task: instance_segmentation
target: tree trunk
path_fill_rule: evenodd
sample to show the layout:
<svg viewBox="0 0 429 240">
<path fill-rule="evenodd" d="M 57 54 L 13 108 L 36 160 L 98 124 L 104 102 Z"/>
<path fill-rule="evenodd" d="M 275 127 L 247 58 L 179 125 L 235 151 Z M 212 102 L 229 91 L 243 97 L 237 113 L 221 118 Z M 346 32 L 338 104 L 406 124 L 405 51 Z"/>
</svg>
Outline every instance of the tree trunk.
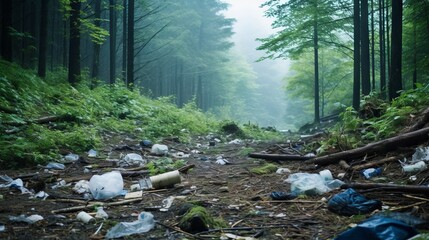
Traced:
<svg viewBox="0 0 429 240">
<path fill-rule="evenodd" d="M 317 0 L 315 2 L 315 9 L 316 13 L 314 17 L 314 27 L 313 39 L 314 53 L 314 104 L 314 122 L 316 123 L 320 123 L 320 106 L 319 85 L 319 71 L 318 50 L 318 17 L 317 13 L 318 5 Z"/>
<path fill-rule="evenodd" d="M 369 37 L 368 4 L 368 0 L 361 0 L 361 20 L 360 24 L 361 28 L 361 70 L 362 74 L 361 78 L 362 92 L 363 95 L 369 95 L 371 89 L 370 84 L 370 67 L 369 44 Z"/>
<path fill-rule="evenodd" d="M 1 0 L 1 16 L 2 20 L 1 29 L 1 38 L 2 38 L 0 50 L 1 50 L 1 56 L 6 60 L 10 62 L 12 62 L 13 58 L 12 49 L 12 38 L 9 33 L 9 28 L 12 27 L 12 6 L 13 8 L 12 0 Z"/>
<path fill-rule="evenodd" d="M 414 89 L 418 86 L 416 85 L 417 83 L 417 36 L 416 25 L 417 25 L 415 21 L 417 20 L 414 20 L 413 27 L 413 79 L 413 89 Z"/>
<path fill-rule="evenodd" d="M 399 96 L 399 91 L 402 90 L 402 29 L 402 10 L 403 6 L 402 4 L 402 0 L 396 0 L 392 2 L 392 32 L 391 39 L 392 37 L 391 45 L 392 43 L 391 50 L 391 59 L 392 63 L 391 64 L 391 78 L 389 82 L 389 99 L 391 100 Z"/>
<path fill-rule="evenodd" d="M 122 61 L 122 76 L 124 83 L 126 83 L 127 71 L 127 0 L 123 0 L 123 27 L 122 32 L 123 30 L 122 39 L 123 44 Z"/>
<path fill-rule="evenodd" d="M 381 97 L 382 99 L 386 99 L 386 71 L 385 52 L 385 37 L 384 39 L 385 33 L 384 12 L 384 1 L 386 0 L 379 0 L 379 33 L 380 63 L 380 89 Z"/>
<path fill-rule="evenodd" d="M 353 82 L 353 108 L 357 111 L 359 110 L 360 106 L 360 1 L 358 0 L 354 0 L 354 6 L 353 4 L 354 12 L 353 22 L 354 24 L 354 66 L 353 73 L 354 71 Z"/>
<path fill-rule="evenodd" d="M 69 65 L 68 80 L 71 85 L 76 85 L 78 78 L 80 75 L 80 17 L 80 12 L 81 4 L 80 0 L 71 0 L 70 3 L 71 10 L 70 21 L 70 33 L 69 56 Z"/>
<path fill-rule="evenodd" d="M 371 80 L 372 78 L 372 82 L 371 91 L 375 91 L 375 28 L 374 9 L 374 0 L 371 0 L 371 66 L 372 72 L 371 70 L 372 75 Z"/>
<path fill-rule="evenodd" d="M 116 6 L 115 0 L 110 0 L 109 2 L 110 6 L 109 13 L 110 24 L 109 22 L 110 42 L 110 65 L 109 74 L 110 84 L 114 84 L 115 83 L 116 71 L 116 13 L 115 4 Z"/>
<path fill-rule="evenodd" d="M 49 0 L 42 0 L 41 3 L 41 14 L 39 40 L 39 46 L 38 67 L 38 76 L 42 78 L 46 77 L 46 61 L 47 39 L 47 28 L 48 8 Z"/>
<path fill-rule="evenodd" d="M 128 5 L 128 43 L 127 50 L 128 48 L 127 57 L 127 84 L 128 88 L 132 90 L 134 86 L 134 34 L 134 1 L 136 0 L 129 0 Z"/>
<path fill-rule="evenodd" d="M 99 66 L 100 48 L 100 44 L 95 42 L 93 44 L 94 51 L 93 54 L 92 71 L 91 78 L 92 76 L 91 84 L 91 88 L 94 88 L 96 83 L 95 82 L 95 78 L 98 78 L 99 74 Z M 94 25 L 99 28 L 101 25 L 101 20 L 100 22 L 101 14 L 101 0 L 95 0 L 94 13 Z"/>
</svg>

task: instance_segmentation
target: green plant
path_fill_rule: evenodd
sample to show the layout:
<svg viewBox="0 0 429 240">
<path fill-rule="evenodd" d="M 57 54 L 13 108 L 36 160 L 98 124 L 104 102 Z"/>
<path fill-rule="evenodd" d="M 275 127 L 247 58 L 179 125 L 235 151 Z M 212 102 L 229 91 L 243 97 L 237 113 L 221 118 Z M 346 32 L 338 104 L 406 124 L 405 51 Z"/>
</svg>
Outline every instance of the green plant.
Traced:
<svg viewBox="0 0 429 240">
<path fill-rule="evenodd" d="M 147 166 L 150 172 L 150 175 L 155 175 L 163 173 L 170 171 L 176 170 L 186 165 L 186 161 L 182 159 L 178 160 L 174 160 L 170 158 L 166 157 L 165 157 L 160 158 L 160 159 L 152 161 L 147 164 Z"/>
</svg>

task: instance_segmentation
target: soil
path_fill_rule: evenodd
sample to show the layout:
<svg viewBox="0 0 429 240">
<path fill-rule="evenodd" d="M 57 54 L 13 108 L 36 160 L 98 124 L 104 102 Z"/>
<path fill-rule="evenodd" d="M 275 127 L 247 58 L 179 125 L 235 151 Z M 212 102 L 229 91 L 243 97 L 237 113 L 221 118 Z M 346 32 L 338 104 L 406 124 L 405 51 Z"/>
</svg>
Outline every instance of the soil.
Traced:
<svg viewBox="0 0 429 240">
<path fill-rule="evenodd" d="M 112 171 L 116 163 L 105 159 L 117 159 L 128 153 L 139 153 L 150 161 L 156 161 L 159 157 L 150 155 L 148 150 L 139 148 L 139 141 L 125 136 L 111 137 L 105 149 L 98 151 L 101 157 L 91 158 L 82 153 L 79 161 L 66 165 L 65 170 L 24 169 L 13 171 L 0 170 L 0 175 L 8 175 L 14 179 L 21 178 L 29 189 L 43 190 L 50 195 L 46 200 L 31 198 L 29 194 L 22 194 L 18 189 L 0 188 L 0 226 L 5 225 L 5 230 L 0 232 L 0 239 L 103 239 L 108 230 L 119 222 L 131 222 L 137 220 L 138 214 L 144 211 L 151 212 L 156 222 L 155 227 L 148 232 L 125 237 L 125 239 L 219 239 L 227 234 L 262 239 L 331 239 L 350 227 L 353 223 L 357 223 L 367 218 L 374 213 L 349 217 L 340 216 L 327 210 L 327 201 L 336 194 L 344 190 L 336 189 L 317 196 L 302 196 L 292 200 L 274 201 L 269 197 L 273 191 L 290 192 L 290 185 L 284 181 L 289 174 L 270 173 L 259 175 L 252 173 L 251 169 L 271 163 L 281 167 L 290 169 L 292 173 L 304 172 L 317 173 L 324 169 L 329 169 L 334 177 L 345 172 L 338 163 L 317 169 L 303 161 L 283 161 L 279 162 L 248 158 L 245 151 L 260 152 L 281 153 L 290 148 L 291 144 L 273 142 L 243 141 L 235 144 L 226 142 L 211 142 L 204 137 L 195 138 L 190 145 L 177 142 L 171 139 L 162 143 L 169 147 L 170 153 L 179 152 L 189 153 L 189 157 L 184 159 L 192 168 L 185 172 L 181 172 L 181 182 L 169 188 L 144 191 L 141 198 L 133 199 L 131 203 L 125 204 L 123 196 L 100 202 L 109 216 L 108 220 L 100 220 L 84 223 L 76 219 L 77 214 L 82 210 L 95 215 L 94 201 L 86 201 L 81 194 L 74 193 L 72 188 L 77 181 L 84 179 L 88 180 L 92 175 Z M 424 219 L 429 219 L 429 200 L 427 195 L 376 190 L 358 191 L 368 198 L 381 200 L 385 209 L 403 212 L 409 212 Z M 224 220 L 228 227 L 193 234 L 182 231 L 177 226 L 181 213 L 180 209 L 187 201 L 204 207 L 213 216 Z M 428 184 L 429 174 L 427 170 L 416 174 L 416 180 L 410 181 L 410 175 L 402 174 L 399 162 L 392 162 L 383 165 L 383 175 L 366 181 L 358 172 L 347 172 L 344 182 L 392 182 L 402 184 Z M 43 220 L 31 224 L 9 220 L 11 216 L 23 215 L 28 216 L 36 214 L 43 216 Z M 147 175 L 139 169 L 135 175 L 123 175 L 125 189 L 129 190 L 130 186 Z M 369 156 L 356 162 L 356 164 L 405 153 L 413 149 L 403 149 L 383 156 Z M 168 211 L 160 211 L 163 200 L 171 196 L 177 197 Z M 60 188 L 51 188 L 62 179 L 73 185 Z M 215 159 L 220 156 L 228 161 L 226 165 L 217 164 Z M 87 165 L 92 165 L 91 173 L 83 173 Z M 58 210 L 80 206 L 80 210 Z M 190 153 L 197 149 L 201 153 Z M 112 203 L 123 203 L 116 206 Z M 179 159 L 171 156 L 175 160 Z"/>
</svg>

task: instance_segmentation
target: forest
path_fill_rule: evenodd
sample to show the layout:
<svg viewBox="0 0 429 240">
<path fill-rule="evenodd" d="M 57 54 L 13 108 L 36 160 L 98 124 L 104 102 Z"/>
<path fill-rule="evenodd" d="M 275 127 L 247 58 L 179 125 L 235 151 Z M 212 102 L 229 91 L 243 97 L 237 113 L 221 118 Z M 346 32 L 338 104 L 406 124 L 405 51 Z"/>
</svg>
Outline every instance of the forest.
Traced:
<svg viewBox="0 0 429 240">
<path fill-rule="evenodd" d="M 0 239 L 7 239 L 216 239 L 363 239 L 412 239 L 428 239 L 429 205 L 429 71 L 429 2 L 425 0 L 262 0 L 259 9 L 270 22 L 272 33 L 256 38 L 258 58 L 252 59 L 237 46 L 235 34 L 237 20 L 227 11 L 237 0 L 0 0 Z M 271 63 L 275 60 L 283 61 L 287 73 L 279 77 Z M 282 99 L 275 95 L 277 91 L 283 92 Z"/>
</svg>

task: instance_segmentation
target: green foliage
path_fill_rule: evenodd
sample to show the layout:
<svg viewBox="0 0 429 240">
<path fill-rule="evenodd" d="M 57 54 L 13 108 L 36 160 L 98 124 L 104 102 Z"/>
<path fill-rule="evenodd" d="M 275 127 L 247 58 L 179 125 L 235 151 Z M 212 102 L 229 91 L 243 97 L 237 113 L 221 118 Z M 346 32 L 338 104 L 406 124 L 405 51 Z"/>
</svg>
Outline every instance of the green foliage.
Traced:
<svg viewBox="0 0 429 240">
<path fill-rule="evenodd" d="M 403 129 L 403 127 L 409 124 L 414 115 L 419 113 L 429 105 L 429 85 L 412 90 L 404 91 L 398 98 L 393 100 L 390 105 L 379 99 L 374 95 L 370 95 L 362 99 L 360 112 L 356 112 L 353 108 L 347 108 L 340 116 L 342 121 L 331 130 L 329 138 L 321 143 L 319 150 L 319 154 L 328 152 L 332 149 L 346 150 L 364 145 L 370 142 L 377 141 L 393 136 Z"/>
<path fill-rule="evenodd" d="M 178 160 L 174 160 L 170 158 L 166 157 L 162 157 L 162 158 L 152 161 L 147 164 L 147 166 L 150 172 L 150 175 L 155 175 L 171 171 L 176 170 L 186 165 L 186 161 L 182 159 Z"/>
<path fill-rule="evenodd" d="M 261 175 L 273 173 L 278 169 L 277 165 L 271 163 L 267 163 L 259 167 L 257 167 L 250 169 L 250 173 L 251 172 L 255 174 Z"/>
</svg>

